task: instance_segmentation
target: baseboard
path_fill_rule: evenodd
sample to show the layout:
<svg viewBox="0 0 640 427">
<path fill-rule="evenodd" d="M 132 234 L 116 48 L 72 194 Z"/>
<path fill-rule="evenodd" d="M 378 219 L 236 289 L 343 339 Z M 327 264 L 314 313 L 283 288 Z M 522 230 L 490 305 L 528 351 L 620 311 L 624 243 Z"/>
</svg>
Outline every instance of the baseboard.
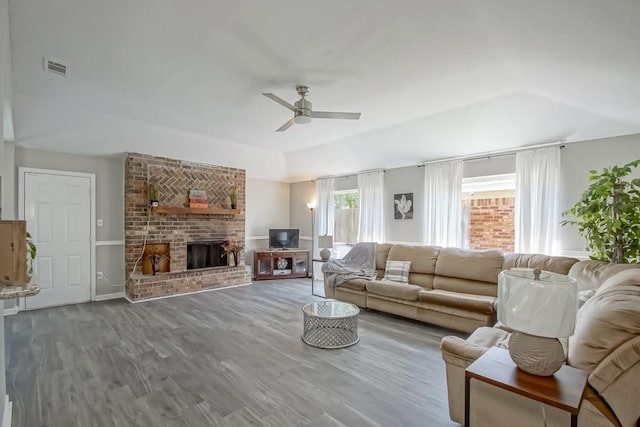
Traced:
<svg viewBox="0 0 640 427">
<path fill-rule="evenodd" d="M 2 419 L 2 427 L 11 427 L 12 417 L 12 403 L 9 399 L 9 395 L 5 395 L 5 402 L 4 411 Z"/>
<path fill-rule="evenodd" d="M 93 301 L 103 301 L 107 300 L 124 298 L 125 296 L 124 290 L 123 291 L 117 292 L 108 294 L 100 295 L 96 295 Z"/>
<path fill-rule="evenodd" d="M 4 308 L 4 316 L 15 315 L 20 311 L 20 309 L 18 305 L 15 306 L 10 308 Z"/>
<path fill-rule="evenodd" d="M 135 304 L 164 299 L 189 295 L 207 292 L 216 291 L 224 289 L 247 286 L 252 285 L 252 282 L 247 282 L 249 283 L 219 287 L 197 291 L 188 292 L 158 297 L 149 298 L 135 301 L 130 299 L 127 295 L 124 295 L 124 298 L 131 303 Z"/>
</svg>

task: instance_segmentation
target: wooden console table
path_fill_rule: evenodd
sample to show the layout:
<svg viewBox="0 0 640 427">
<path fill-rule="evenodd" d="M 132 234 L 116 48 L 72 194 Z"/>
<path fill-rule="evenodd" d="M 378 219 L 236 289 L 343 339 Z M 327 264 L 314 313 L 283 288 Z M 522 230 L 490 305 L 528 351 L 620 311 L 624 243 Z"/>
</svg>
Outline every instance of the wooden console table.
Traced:
<svg viewBox="0 0 640 427">
<path fill-rule="evenodd" d="M 309 250 L 297 248 L 298 249 L 278 250 L 256 250 L 254 258 L 254 275 L 256 280 L 267 279 L 304 278 L 308 276 L 309 268 Z"/>
<path fill-rule="evenodd" d="M 496 347 L 492 347 L 465 370 L 465 426 L 470 427 L 470 380 L 475 379 L 514 393 L 563 410 L 571 414 L 571 426 L 576 427 L 578 413 L 586 387 L 588 374 L 584 371 L 565 365 L 553 375 L 546 377 L 529 374 L 519 369 L 512 360 L 507 350 Z"/>
</svg>

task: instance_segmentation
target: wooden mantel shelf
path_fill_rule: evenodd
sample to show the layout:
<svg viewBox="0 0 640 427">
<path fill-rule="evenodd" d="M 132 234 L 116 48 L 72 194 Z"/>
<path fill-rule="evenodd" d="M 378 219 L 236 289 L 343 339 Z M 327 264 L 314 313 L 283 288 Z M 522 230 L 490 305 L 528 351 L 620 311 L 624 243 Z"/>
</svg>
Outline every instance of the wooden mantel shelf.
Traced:
<svg viewBox="0 0 640 427">
<path fill-rule="evenodd" d="M 209 215 L 232 215 L 236 216 L 242 213 L 241 209 L 230 209 L 213 207 L 211 208 L 197 208 L 181 207 L 163 206 L 152 208 L 152 212 L 160 214 L 186 214 Z"/>
</svg>

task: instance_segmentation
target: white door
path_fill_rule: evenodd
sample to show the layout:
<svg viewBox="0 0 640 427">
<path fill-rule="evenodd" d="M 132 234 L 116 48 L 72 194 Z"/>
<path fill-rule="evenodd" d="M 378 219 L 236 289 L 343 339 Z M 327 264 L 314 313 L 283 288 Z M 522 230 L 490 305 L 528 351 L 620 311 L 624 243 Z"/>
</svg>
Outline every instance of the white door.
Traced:
<svg viewBox="0 0 640 427">
<path fill-rule="evenodd" d="M 24 218 L 27 222 L 27 230 L 31 233 L 37 248 L 37 255 L 34 267 L 34 273 L 41 288 L 41 292 L 37 296 L 26 298 L 25 308 L 32 309 L 91 301 L 91 179 L 87 176 L 80 176 L 27 172 L 24 176 Z"/>
</svg>

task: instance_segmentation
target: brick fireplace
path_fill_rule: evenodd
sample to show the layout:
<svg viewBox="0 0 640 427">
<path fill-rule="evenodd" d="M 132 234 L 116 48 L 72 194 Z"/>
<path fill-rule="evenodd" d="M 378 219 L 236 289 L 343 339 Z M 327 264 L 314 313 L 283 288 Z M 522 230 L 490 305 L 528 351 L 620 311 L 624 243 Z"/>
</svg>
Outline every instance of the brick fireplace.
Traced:
<svg viewBox="0 0 640 427">
<path fill-rule="evenodd" d="M 211 289 L 220 287 L 243 284 L 251 282 L 250 268 L 244 264 L 244 255 L 241 256 L 237 266 L 231 267 L 225 265 L 207 268 L 187 269 L 187 246 L 192 243 L 204 242 L 245 241 L 245 170 L 189 162 L 134 153 L 129 153 L 126 160 L 125 183 L 125 262 L 127 274 L 126 295 L 132 301 Z M 206 190 L 209 207 L 221 207 L 233 187 L 237 189 L 237 207 L 241 213 L 231 210 L 219 210 L 214 213 L 203 214 L 189 209 L 177 209 L 169 212 L 151 211 L 148 202 L 147 185 L 150 180 L 158 185 L 160 207 L 181 208 L 186 207 L 190 188 Z M 155 275 L 143 274 L 143 264 L 150 261 L 142 255 L 145 248 L 145 237 L 147 249 L 151 245 L 165 245 L 169 247 L 168 271 L 163 270 Z"/>
</svg>

